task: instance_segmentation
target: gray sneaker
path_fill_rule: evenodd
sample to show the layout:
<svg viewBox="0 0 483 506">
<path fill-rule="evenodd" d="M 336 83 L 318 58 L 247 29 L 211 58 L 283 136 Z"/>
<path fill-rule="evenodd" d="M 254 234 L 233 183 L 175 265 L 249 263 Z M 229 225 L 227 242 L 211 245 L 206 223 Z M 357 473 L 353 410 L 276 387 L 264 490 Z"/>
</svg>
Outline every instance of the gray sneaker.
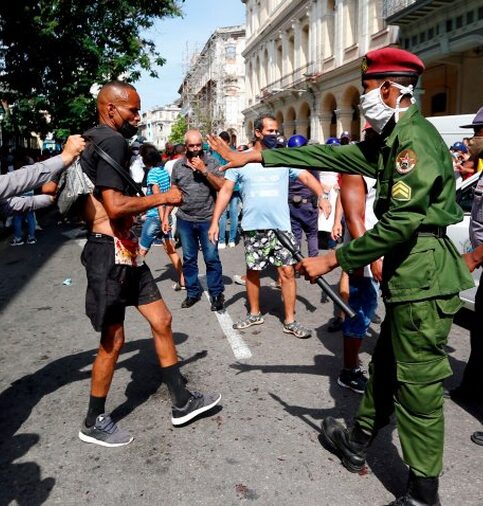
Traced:
<svg viewBox="0 0 483 506">
<path fill-rule="evenodd" d="M 79 432 L 79 437 L 82 441 L 100 445 L 106 447 L 119 447 L 124 446 L 132 442 L 134 438 L 129 434 L 118 426 L 112 419 L 109 414 L 101 414 L 96 419 L 95 424 L 91 427 L 87 427 L 84 421 Z"/>
<path fill-rule="evenodd" d="M 221 394 L 204 394 L 197 392 L 191 392 L 191 396 L 186 405 L 181 408 L 174 406 L 172 408 L 172 425 L 177 426 L 184 425 L 199 415 L 211 409 L 218 404 L 221 399 Z"/>
</svg>

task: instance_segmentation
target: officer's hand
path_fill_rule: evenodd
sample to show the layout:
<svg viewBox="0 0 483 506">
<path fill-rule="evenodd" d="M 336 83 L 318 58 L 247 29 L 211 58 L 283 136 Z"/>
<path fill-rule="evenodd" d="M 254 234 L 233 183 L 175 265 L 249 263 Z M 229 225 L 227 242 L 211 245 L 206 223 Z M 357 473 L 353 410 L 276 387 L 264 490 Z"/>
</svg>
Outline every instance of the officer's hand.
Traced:
<svg viewBox="0 0 483 506">
<path fill-rule="evenodd" d="M 311 283 L 315 283 L 316 278 L 329 272 L 339 265 L 336 258 L 335 251 L 331 251 L 324 256 L 310 257 L 305 258 L 295 266 L 295 269 L 305 276 Z"/>
<path fill-rule="evenodd" d="M 211 242 L 216 245 L 218 243 L 219 235 L 219 227 L 217 223 L 213 223 L 210 227 L 208 231 L 208 237 L 210 241 Z"/>
<path fill-rule="evenodd" d="M 224 171 L 230 168 L 242 167 L 248 163 L 256 162 L 259 163 L 263 160 L 260 151 L 253 150 L 241 153 L 231 150 L 229 146 L 219 137 L 214 135 L 208 135 L 208 145 L 229 163 L 219 168 L 220 171 Z"/>
<path fill-rule="evenodd" d="M 80 135 L 72 135 L 68 137 L 68 138 L 60 155 L 62 158 L 65 166 L 70 165 L 74 160 L 84 149 L 86 144 L 84 138 Z"/>
<path fill-rule="evenodd" d="M 373 275 L 375 281 L 380 282 L 382 281 L 382 259 L 379 259 L 370 264 L 370 268 Z"/>
<path fill-rule="evenodd" d="M 168 191 L 161 194 L 164 198 L 162 204 L 179 206 L 182 202 L 182 194 L 180 190 L 176 187 L 171 187 Z"/>
</svg>

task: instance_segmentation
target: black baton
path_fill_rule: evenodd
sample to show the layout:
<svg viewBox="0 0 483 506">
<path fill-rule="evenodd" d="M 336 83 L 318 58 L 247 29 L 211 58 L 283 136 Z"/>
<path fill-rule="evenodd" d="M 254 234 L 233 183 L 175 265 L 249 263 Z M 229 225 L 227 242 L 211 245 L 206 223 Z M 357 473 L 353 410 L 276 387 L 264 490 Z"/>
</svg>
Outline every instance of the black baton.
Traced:
<svg viewBox="0 0 483 506">
<path fill-rule="evenodd" d="M 332 289 L 322 276 L 318 276 L 315 281 L 318 285 L 339 308 L 350 318 L 354 318 L 356 314 L 352 308 L 346 304 L 344 300 Z M 282 246 L 291 252 L 291 253 L 297 261 L 302 261 L 304 258 L 299 249 L 294 246 L 287 235 L 282 231 L 276 228 L 274 231 Z"/>
</svg>

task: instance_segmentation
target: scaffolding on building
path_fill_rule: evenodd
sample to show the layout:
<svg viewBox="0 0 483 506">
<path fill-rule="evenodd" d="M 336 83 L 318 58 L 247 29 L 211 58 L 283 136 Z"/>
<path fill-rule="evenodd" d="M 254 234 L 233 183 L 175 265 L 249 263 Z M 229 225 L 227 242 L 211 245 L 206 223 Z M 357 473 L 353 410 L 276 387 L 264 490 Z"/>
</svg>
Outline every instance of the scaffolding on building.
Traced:
<svg viewBox="0 0 483 506">
<path fill-rule="evenodd" d="M 184 73 L 184 79 L 178 91 L 181 95 L 182 113 L 185 117 L 189 128 L 199 129 L 203 134 L 220 131 L 225 128 L 226 116 L 226 102 L 227 90 L 238 78 L 236 74 L 229 73 L 225 64 L 227 60 L 224 44 L 219 42 L 234 33 L 235 30 L 239 31 L 243 27 L 226 27 L 217 29 L 210 37 L 201 50 L 199 44 L 187 42 L 183 57 Z"/>
</svg>

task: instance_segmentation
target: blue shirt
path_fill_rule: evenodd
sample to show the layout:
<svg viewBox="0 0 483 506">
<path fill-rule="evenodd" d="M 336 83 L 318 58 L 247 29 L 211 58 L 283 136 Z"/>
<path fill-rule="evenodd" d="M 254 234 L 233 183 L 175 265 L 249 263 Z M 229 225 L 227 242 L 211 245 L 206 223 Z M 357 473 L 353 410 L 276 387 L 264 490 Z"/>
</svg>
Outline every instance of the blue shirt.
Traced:
<svg viewBox="0 0 483 506">
<path fill-rule="evenodd" d="M 243 204 L 243 214 L 241 224 L 243 231 L 273 229 L 279 229 L 285 231 L 291 230 L 288 200 L 288 189 L 289 179 L 293 180 L 299 177 L 301 170 L 284 167 L 265 167 L 260 163 L 250 163 L 240 169 L 228 169 L 225 174 L 225 179 L 239 184 L 241 197 Z"/>
<path fill-rule="evenodd" d="M 166 170 L 162 167 L 154 167 L 149 170 L 147 177 L 147 195 L 153 195 L 152 186 L 156 184 L 159 188 L 159 190 L 162 194 L 170 189 L 170 179 L 169 175 Z M 158 208 L 152 208 L 147 211 L 146 215 L 150 217 L 159 217 Z"/>
</svg>

